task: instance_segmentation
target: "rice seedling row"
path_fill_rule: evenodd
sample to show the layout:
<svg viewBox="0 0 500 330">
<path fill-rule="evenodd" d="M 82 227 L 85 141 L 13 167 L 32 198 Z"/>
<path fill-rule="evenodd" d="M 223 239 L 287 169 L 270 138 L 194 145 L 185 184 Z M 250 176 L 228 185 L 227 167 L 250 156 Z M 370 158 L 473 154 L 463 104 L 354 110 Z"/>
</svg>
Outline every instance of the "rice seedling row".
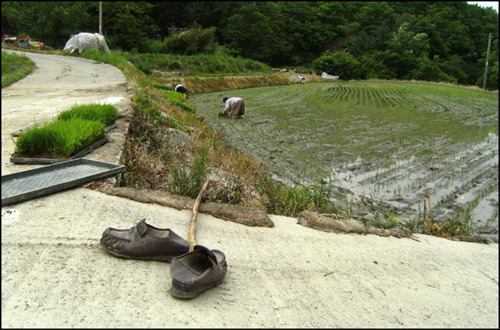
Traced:
<svg viewBox="0 0 500 330">
<path fill-rule="evenodd" d="M 60 113 L 56 121 L 43 124 L 37 124 L 20 135 L 15 142 L 16 148 L 13 157 L 57 158 L 68 158 L 76 154 L 104 137 L 106 126 L 114 123 L 118 114 L 118 110 L 112 105 L 88 104 L 73 107 Z"/>
<path fill-rule="evenodd" d="M 284 86 L 241 89 L 230 93 L 210 93 L 193 95 L 192 100 L 197 110 L 215 127 L 226 135 L 234 145 L 267 164 L 280 179 L 290 184 L 314 182 L 318 176 L 329 179 L 331 186 L 351 190 L 351 196 L 345 196 L 345 204 L 363 194 L 391 206 L 403 217 L 411 217 L 421 205 L 427 189 L 431 189 L 433 210 L 438 219 L 448 217 L 465 206 L 452 197 L 438 205 L 446 196 L 463 195 L 470 191 L 472 202 L 467 204 L 477 223 L 485 223 L 498 209 L 498 197 L 491 202 L 496 205 L 487 212 L 474 211 L 490 194 L 486 187 L 498 190 L 498 176 L 493 173 L 498 167 L 498 94 L 450 86 L 409 82 L 325 82 Z M 229 120 L 216 117 L 223 107 L 222 96 L 243 96 L 248 110 L 243 120 Z M 474 180 L 482 182 L 474 188 L 472 184 Z"/>
</svg>

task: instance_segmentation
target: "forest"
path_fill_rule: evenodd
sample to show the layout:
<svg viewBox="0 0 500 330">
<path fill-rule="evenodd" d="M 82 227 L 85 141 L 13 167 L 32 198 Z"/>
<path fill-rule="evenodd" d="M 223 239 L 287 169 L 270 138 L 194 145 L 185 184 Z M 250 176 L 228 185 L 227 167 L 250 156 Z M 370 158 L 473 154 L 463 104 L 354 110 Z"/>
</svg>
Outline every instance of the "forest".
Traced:
<svg viewBox="0 0 500 330">
<path fill-rule="evenodd" d="M 164 2 L 146 1 L 128 2 L 102 1 L 102 30 L 110 49 L 133 53 L 163 53 L 187 55 L 218 52 L 225 55 L 256 60 L 273 67 L 296 67 L 338 75 L 345 80 L 381 79 L 434 81 L 483 87 L 485 71 L 487 66 L 486 89 L 498 90 L 498 13 L 491 9 L 469 4 L 465 1 L 416 1 L 412 2 L 356 1 L 209 1 L 172 1 Z M 99 1 L 86 2 L 80 1 L 2 1 L 2 35 L 27 36 L 57 49 L 62 48 L 71 35 L 80 32 L 99 32 Z"/>
</svg>

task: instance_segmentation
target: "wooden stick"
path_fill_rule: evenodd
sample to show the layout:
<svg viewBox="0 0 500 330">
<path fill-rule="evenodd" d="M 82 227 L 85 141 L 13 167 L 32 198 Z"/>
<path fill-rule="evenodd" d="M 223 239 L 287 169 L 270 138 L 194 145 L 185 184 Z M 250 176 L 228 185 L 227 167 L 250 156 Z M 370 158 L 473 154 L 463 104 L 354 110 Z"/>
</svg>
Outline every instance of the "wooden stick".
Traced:
<svg viewBox="0 0 500 330">
<path fill-rule="evenodd" d="M 427 213 L 426 204 L 426 200 L 425 197 L 423 202 L 424 202 L 423 218 L 424 223 L 426 220 Z"/>
<path fill-rule="evenodd" d="M 197 244 L 196 237 L 196 224 L 199 206 L 200 206 L 202 197 L 208 185 L 209 181 L 210 180 L 206 179 L 195 201 L 192 212 L 190 226 L 188 232 L 188 239 L 190 247 L 189 250 L 190 252 L 194 250 L 194 246 Z"/>
<path fill-rule="evenodd" d="M 429 190 L 428 199 L 429 213 L 429 217 L 432 221 L 433 219 L 431 204 L 431 194 Z"/>
</svg>

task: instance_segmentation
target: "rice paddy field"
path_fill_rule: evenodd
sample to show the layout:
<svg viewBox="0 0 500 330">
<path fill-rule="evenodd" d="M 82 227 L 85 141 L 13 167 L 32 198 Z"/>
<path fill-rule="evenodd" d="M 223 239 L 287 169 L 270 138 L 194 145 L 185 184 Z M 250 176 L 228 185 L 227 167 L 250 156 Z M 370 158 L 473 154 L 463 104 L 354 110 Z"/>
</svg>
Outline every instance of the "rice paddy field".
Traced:
<svg viewBox="0 0 500 330">
<path fill-rule="evenodd" d="M 291 185 L 316 183 L 319 177 L 326 180 L 336 189 L 332 197 L 347 207 L 353 206 L 362 196 L 395 212 L 402 219 L 410 220 L 422 212 L 426 193 L 430 198 L 433 216 L 437 220 L 456 219 L 467 216 L 478 232 L 498 242 L 498 93 L 440 84 L 408 82 L 311 82 L 304 84 L 252 88 L 221 92 L 192 95 L 190 100 L 212 126 L 226 135 L 234 146 L 268 165 L 275 177 Z M 243 119 L 229 119 L 217 117 L 223 109 L 223 96 L 240 96 L 246 101 L 246 113 Z"/>
</svg>

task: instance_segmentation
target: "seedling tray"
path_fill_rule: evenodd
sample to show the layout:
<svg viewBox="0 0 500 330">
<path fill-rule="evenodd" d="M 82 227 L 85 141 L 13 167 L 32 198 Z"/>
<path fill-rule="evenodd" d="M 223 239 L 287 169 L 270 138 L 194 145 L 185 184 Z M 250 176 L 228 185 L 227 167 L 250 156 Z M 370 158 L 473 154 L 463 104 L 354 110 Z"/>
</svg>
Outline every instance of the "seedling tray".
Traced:
<svg viewBox="0 0 500 330">
<path fill-rule="evenodd" d="M 2 200 L 1 205 L 4 206 L 18 203 L 85 184 L 89 182 L 121 173 L 125 171 L 125 166 L 81 158 L 79 159 L 65 161 L 39 168 L 2 176 Z"/>
<path fill-rule="evenodd" d="M 19 164 L 39 164 L 43 165 L 52 164 L 64 161 L 78 158 L 90 153 L 94 150 L 108 142 L 108 138 L 106 137 L 98 141 L 93 144 L 89 147 L 66 159 L 46 158 L 37 158 L 15 157 L 11 157 L 10 160 L 12 163 Z"/>
</svg>

